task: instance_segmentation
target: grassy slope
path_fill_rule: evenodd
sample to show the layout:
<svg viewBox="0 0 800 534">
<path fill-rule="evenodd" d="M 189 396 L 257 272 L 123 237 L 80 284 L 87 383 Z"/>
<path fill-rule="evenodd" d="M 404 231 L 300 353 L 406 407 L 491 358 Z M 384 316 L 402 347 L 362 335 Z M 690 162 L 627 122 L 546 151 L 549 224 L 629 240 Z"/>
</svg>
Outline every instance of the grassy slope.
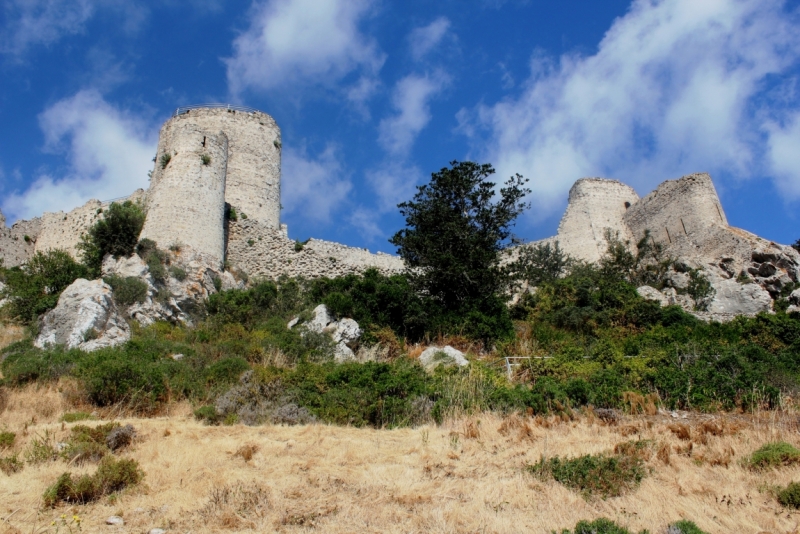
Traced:
<svg viewBox="0 0 800 534">
<path fill-rule="evenodd" d="M 0 473 L 0 532 L 55 532 L 50 523 L 62 514 L 81 516 L 84 532 L 108 532 L 105 517 L 122 514 L 127 524 L 118 532 L 144 532 L 158 526 L 177 532 L 264 531 L 302 532 L 312 528 L 320 532 L 548 532 L 574 526 L 578 520 L 608 517 L 636 531 L 662 532 L 671 521 L 688 518 L 710 533 L 795 533 L 798 515 L 781 508 L 772 495 L 758 489 L 800 479 L 800 466 L 757 474 L 741 467 L 739 461 L 767 441 L 784 440 L 800 446 L 796 414 L 769 413 L 746 416 L 689 415 L 688 424 L 694 437 L 691 453 L 682 452 L 690 442 L 680 440 L 669 427 L 677 421 L 668 415 L 628 418 L 612 427 L 585 415 L 572 422 L 486 415 L 413 429 L 381 430 L 326 426 L 205 427 L 194 421 L 186 404 L 170 405 L 170 416 L 150 419 L 124 419 L 140 431 L 136 444 L 121 456 L 137 459 L 146 473 L 145 486 L 91 505 L 41 509 L 41 494 L 68 467 L 61 461 L 26 468 L 10 477 Z M 639 438 L 653 440 L 670 448 L 669 466 L 655 455 L 646 462 L 653 471 L 634 492 L 616 499 L 587 501 L 557 483 L 541 481 L 524 472 L 524 466 L 546 455 L 574 456 L 611 450 L 617 443 Z M 24 451 L 32 438 L 47 430 L 62 440 L 71 427 L 58 422 L 64 411 L 93 408 L 69 402 L 70 382 L 58 386 L 10 390 L 7 409 L 0 415 L 0 427 L 20 433 L 14 450 Z M 724 422 L 725 434 L 717 437 L 700 431 L 703 421 Z M 251 444 L 258 449 L 248 462 L 236 451 Z M 95 467 L 69 467 L 74 472 L 91 472 Z M 238 493 L 223 492 L 240 484 Z"/>
</svg>

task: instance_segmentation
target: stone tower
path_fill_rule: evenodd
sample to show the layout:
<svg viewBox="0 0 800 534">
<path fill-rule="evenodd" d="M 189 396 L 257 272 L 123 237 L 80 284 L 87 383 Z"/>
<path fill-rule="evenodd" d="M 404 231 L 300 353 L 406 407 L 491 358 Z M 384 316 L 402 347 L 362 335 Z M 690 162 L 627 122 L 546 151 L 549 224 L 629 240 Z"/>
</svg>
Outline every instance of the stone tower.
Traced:
<svg viewBox="0 0 800 534">
<path fill-rule="evenodd" d="M 195 251 L 210 255 L 222 264 L 225 256 L 224 222 L 225 216 L 226 175 L 229 156 L 229 142 L 226 134 L 218 129 L 213 132 L 190 122 L 174 123 L 162 128 L 159 144 L 159 151 L 147 198 L 147 217 L 140 237 L 154 240 L 162 248 L 178 243 L 192 247 Z"/>
<path fill-rule="evenodd" d="M 269 228 L 280 229 L 280 185 L 281 141 L 280 130 L 272 117 L 259 111 L 231 106 L 211 105 L 180 109 L 161 128 L 155 167 L 151 180 L 151 187 L 157 185 L 169 167 L 161 168 L 159 162 L 162 154 L 180 152 L 178 145 L 182 143 L 180 132 L 203 131 L 213 136 L 222 131 L 227 137 L 227 173 L 225 179 L 225 201 L 240 214 L 245 214 L 248 218 L 257 220 Z M 191 125 L 193 129 L 185 129 Z"/>
</svg>

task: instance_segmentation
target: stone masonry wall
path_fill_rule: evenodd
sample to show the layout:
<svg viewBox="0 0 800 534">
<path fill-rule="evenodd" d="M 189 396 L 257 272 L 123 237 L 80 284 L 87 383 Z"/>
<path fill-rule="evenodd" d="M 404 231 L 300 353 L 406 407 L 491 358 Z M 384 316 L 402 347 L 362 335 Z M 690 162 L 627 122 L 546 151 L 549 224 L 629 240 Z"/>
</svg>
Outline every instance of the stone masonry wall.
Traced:
<svg viewBox="0 0 800 534">
<path fill-rule="evenodd" d="M 19 221 L 10 227 L 6 227 L 4 215 L 0 211 L 0 257 L 3 261 L 4 267 L 11 267 L 18 266 L 26 262 L 34 252 L 36 240 L 39 234 L 41 226 L 41 219 L 37 218 Z"/>
<path fill-rule="evenodd" d="M 169 162 L 162 167 L 161 156 L 157 160 L 158 176 L 152 178 L 147 200 L 147 217 L 140 238 L 153 239 L 163 250 L 175 243 L 186 245 L 199 252 L 214 257 L 221 264 L 225 254 L 224 229 L 226 177 L 228 154 L 228 140 L 226 134 L 218 131 L 214 134 L 191 123 L 181 123 L 161 133 L 171 156 Z"/>
<path fill-rule="evenodd" d="M 667 255 L 678 258 L 690 258 L 701 263 L 725 257 L 735 258 L 737 263 L 748 260 L 755 236 L 746 232 L 737 232 L 729 226 L 711 178 L 708 174 L 700 173 L 685 176 L 677 180 L 669 180 L 662 183 L 652 192 L 644 197 L 627 211 L 624 218 L 636 241 L 649 229 L 654 240 L 664 245 Z"/>
<path fill-rule="evenodd" d="M 332 277 L 361 272 L 373 266 L 386 275 L 400 272 L 404 266 L 401 258 L 385 254 L 372 254 L 365 250 L 319 240 L 311 240 L 298 251 L 295 242 L 280 231 L 269 227 L 258 221 L 249 219 L 229 222 L 227 260 L 232 266 L 240 268 L 251 276 L 258 276 L 275 279 L 282 275 L 310 278 L 323 277 Z"/>
<path fill-rule="evenodd" d="M 103 211 L 110 205 L 111 201 L 103 202 L 93 199 L 85 204 L 66 213 L 60 211 L 54 213 L 46 212 L 41 216 L 40 230 L 36 240 L 35 247 L 35 252 L 44 252 L 51 249 L 64 249 L 75 258 L 79 258 L 77 247 L 81 237 L 89 228 L 99 220 Z M 142 202 L 145 196 L 145 190 L 139 189 L 128 197 L 115 200 L 117 202 L 123 202 L 129 200 L 136 202 Z"/>
<path fill-rule="evenodd" d="M 199 108 L 192 109 L 165 122 L 161 130 L 152 182 L 157 183 L 162 175 L 159 160 L 162 154 L 176 148 L 170 146 L 174 137 L 172 131 L 188 124 L 195 125 L 198 129 L 213 133 L 224 132 L 228 138 L 228 152 L 225 201 L 235 208 L 237 212 L 246 214 L 248 218 L 259 220 L 272 228 L 280 228 L 280 177 L 281 143 L 280 130 L 272 117 L 264 113 L 235 111 L 222 108 Z"/>
<path fill-rule="evenodd" d="M 619 233 L 621 239 L 630 241 L 631 235 L 623 219 L 627 210 L 639 200 L 638 194 L 630 187 L 618 181 L 598 178 L 585 178 L 577 181 L 570 189 L 568 205 L 559 225 L 557 238 L 560 248 L 573 257 L 592 262 L 598 261 L 605 252 L 607 247 L 605 236 L 606 229 Z"/>
</svg>

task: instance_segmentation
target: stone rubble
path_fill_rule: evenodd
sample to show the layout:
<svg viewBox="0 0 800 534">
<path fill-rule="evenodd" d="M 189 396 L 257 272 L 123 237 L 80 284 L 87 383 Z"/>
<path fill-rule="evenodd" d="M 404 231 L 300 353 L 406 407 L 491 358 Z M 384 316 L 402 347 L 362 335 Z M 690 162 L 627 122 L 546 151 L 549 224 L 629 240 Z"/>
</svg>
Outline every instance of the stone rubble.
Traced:
<svg viewBox="0 0 800 534">
<path fill-rule="evenodd" d="M 306 330 L 317 333 L 329 335 L 335 344 L 334 351 L 334 360 L 340 363 L 355 360 L 356 356 L 351 347 L 359 339 L 363 332 L 358 323 L 350 318 L 343 318 L 337 321 L 332 315 L 324 304 L 320 304 L 312 310 L 313 317 L 308 321 L 299 325 Z M 286 325 L 290 329 L 298 325 L 300 320 L 297 316 Z"/>
</svg>

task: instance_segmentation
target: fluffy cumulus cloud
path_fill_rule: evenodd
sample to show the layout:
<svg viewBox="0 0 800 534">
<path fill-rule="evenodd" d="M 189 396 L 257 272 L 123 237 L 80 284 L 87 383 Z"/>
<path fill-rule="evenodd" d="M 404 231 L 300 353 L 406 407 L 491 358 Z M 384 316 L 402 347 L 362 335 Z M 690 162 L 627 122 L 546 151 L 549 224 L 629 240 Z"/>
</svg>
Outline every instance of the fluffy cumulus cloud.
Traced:
<svg viewBox="0 0 800 534">
<path fill-rule="evenodd" d="M 284 213 L 301 215 L 306 219 L 318 222 L 328 222 L 333 212 L 342 208 L 352 187 L 351 181 L 342 175 L 342 166 L 337 157 L 334 146 L 329 146 L 317 157 L 309 156 L 304 148 L 299 149 L 285 148 L 282 157 L 282 184 L 281 199 L 284 209 Z"/>
<path fill-rule="evenodd" d="M 372 76 L 379 70 L 384 58 L 375 45 L 359 28 L 359 24 L 370 11 L 375 0 L 266 0 L 254 4 L 249 28 L 234 40 L 234 55 L 227 60 L 227 76 L 231 93 L 238 94 L 246 89 L 267 90 L 282 86 L 297 86 L 303 84 L 318 84 L 329 85 L 339 81 L 348 74 L 357 70 Z M 362 81 L 359 86 L 361 90 L 369 84 Z"/>
<path fill-rule="evenodd" d="M 491 106 L 480 106 L 461 115 L 466 133 L 476 126 L 487 128 L 489 141 L 479 150 L 486 159 L 495 163 L 501 177 L 520 172 L 531 179 L 534 217 L 554 214 L 572 183 L 582 176 L 606 176 L 620 178 L 645 192 L 664 179 L 698 171 L 720 172 L 743 179 L 754 173 L 775 170 L 779 188 L 800 197 L 800 171 L 795 148 L 800 137 L 797 121 L 766 129 L 767 118 L 776 111 L 763 87 L 769 76 L 786 72 L 800 58 L 800 36 L 795 15 L 786 11 L 782 0 L 636 0 L 626 15 L 616 20 L 592 56 L 564 55 L 556 61 L 538 54 L 531 60 L 531 75 L 518 95 Z"/>
<path fill-rule="evenodd" d="M 424 27 L 415 28 L 408 36 L 411 56 L 416 60 L 421 59 L 440 44 L 450 29 L 450 21 L 445 17 L 440 17 Z"/>
<path fill-rule="evenodd" d="M 398 81 L 393 93 L 393 106 L 395 111 L 393 115 L 382 120 L 379 126 L 379 141 L 382 147 L 392 154 L 397 155 L 407 153 L 418 135 L 431 120 L 430 100 L 443 90 L 448 82 L 448 78 L 444 73 L 439 72 L 431 75 L 409 75 Z"/>
<path fill-rule="evenodd" d="M 43 173 L 34 179 L 26 190 L 6 195 L 2 210 L 12 219 L 38 216 L 44 211 L 70 210 L 92 198 L 106 200 L 128 195 L 136 189 L 148 187 L 148 171 L 152 169 L 152 160 L 157 140 L 157 129 L 125 111 L 120 110 L 107 103 L 99 92 L 86 90 L 58 102 L 41 114 L 39 120 L 46 141 L 45 150 L 65 155 L 67 163 L 65 171 L 57 173 Z"/>
</svg>

